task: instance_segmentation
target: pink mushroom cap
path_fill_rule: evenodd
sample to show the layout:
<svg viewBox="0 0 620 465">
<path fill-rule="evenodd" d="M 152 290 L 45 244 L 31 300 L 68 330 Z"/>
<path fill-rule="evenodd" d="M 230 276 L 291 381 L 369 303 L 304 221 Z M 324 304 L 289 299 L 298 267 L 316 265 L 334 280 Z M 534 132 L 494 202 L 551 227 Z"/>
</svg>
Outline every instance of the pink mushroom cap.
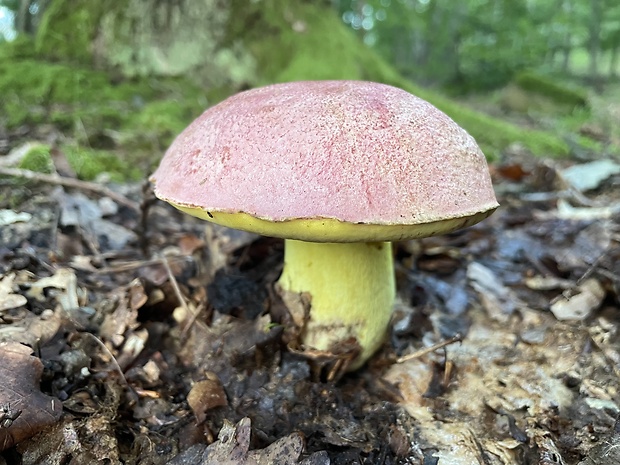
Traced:
<svg viewBox="0 0 620 465">
<path fill-rule="evenodd" d="M 416 225 L 465 218 L 461 225 L 472 224 L 487 216 L 498 207 L 485 158 L 474 139 L 445 114 L 427 102 L 398 88 L 378 83 L 354 81 L 306 81 L 278 84 L 242 92 L 208 109 L 176 138 L 152 176 L 156 195 L 178 207 L 213 213 L 243 213 L 272 223 L 303 219 L 330 219 L 353 224 L 386 225 Z"/>
</svg>

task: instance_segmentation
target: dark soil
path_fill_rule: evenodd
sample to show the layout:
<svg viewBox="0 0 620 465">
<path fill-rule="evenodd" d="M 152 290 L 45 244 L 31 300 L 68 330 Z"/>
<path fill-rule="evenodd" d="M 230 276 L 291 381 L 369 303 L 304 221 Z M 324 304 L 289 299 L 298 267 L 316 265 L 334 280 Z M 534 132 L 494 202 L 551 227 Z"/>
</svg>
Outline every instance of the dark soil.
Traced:
<svg viewBox="0 0 620 465">
<path fill-rule="evenodd" d="M 329 382 L 326 370 L 288 349 L 296 337 L 287 327 L 287 311 L 272 288 L 282 265 L 282 243 L 198 221 L 157 202 L 143 186 L 111 186 L 116 192 L 142 205 L 138 210 L 85 190 L 22 181 L 15 177 L 0 177 L 0 210 L 26 215 L 20 218 L 4 214 L 0 235 L 0 348 L 4 367 L 0 367 L 0 464 L 165 464 L 436 464 L 583 463 L 612 464 L 620 433 L 613 428 L 620 406 L 618 313 L 620 281 L 620 177 L 614 174 L 583 195 L 562 184 L 559 166 L 517 158 L 492 167 L 502 208 L 481 225 L 445 236 L 394 245 L 399 298 L 386 346 L 364 368 Z M 398 358 L 456 336 L 464 341 L 405 361 Z"/>
</svg>

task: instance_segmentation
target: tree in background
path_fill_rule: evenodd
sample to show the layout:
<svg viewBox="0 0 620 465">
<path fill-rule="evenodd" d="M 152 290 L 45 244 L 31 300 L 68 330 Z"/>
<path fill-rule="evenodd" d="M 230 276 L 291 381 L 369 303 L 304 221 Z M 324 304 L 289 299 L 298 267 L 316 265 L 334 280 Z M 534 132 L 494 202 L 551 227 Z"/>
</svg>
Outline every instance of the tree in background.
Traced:
<svg viewBox="0 0 620 465">
<path fill-rule="evenodd" d="M 412 79 L 426 84 L 454 86 L 463 90 L 496 87 L 506 83 L 518 72 L 524 69 L 546 67 L 567 73 L 572 53 L 579 48 L 586 48 L 589 54 L 589 78 L 595 82 L 600 72 L 599 60 L 601 53 L 608 52 L 612 56 L 609 75 L 614 77 L 620 43 L 620 3 L 615 0 L 595 0 L 588 2 L 573 0 L 539 0 L 535 1 L 493 0 L 473 0 L 456 2 L 452 0 L 334 0 L 344 21 L 364 38 L 365 43 L 377 49 L 393 63 L 401 73 Z"/>
<path fill-rule="evenodd" d="M 326 6 L 331 3 L 345 23 L 360 34 L 366 44 L 374 48 L 408 78 L 426 85 L 450 86 L 464 90 L 502 86 L 522 69 L 543 67 L 566 73 L 575 50 L 584 48 L 588 54 L 588 78 L 596 84 L 605 75 L 616 78 L 620 49 L 620 3 L 616 0 L 466 0 L 333 0 L 321 2 Z M 37 49 L 45 56 L 59 55 L 81 61 L 92 59 L 101 67 L 104 61 L 134 74 L 180 72 L 205 57 L 213 57 L 211 73 L 216 81 L 222 81 L 221 67 L 242 69 L 250 65 L 249 56 L 236 47 L 218 55 L 214 47 L 222 38 L 232 10 L 231 3 L 223 0 L 70 0 L 0 0 L 0 5 L 13 12 L 17 32 L 38 36 Z M 286 8 L 285 4 L 264 0 L 261 4 L 264 9 Z M 609 69 L 601 70 L 601 54 L 609 56 Z M 245 2 L 245 9 L 255 9 L 254 2 Z"/>
<path fill-rule="evenodd" d="M 601 4 L 595 6 L 592 3 L 593 17 L 596 17 L 599 22 L 598 27 L 595 25 L 591 27 L 592 33 L 600 36 L 599 42 L 600 51 L 609 53 L 610 57 L 608 73 L 610 77 L 616 78 L 620 51 L 620 3 L 615 0 L 598 0 Z"/>
<path fill-rule="evenodd" d="M 40 19 L 50 0 L 2 0 L 0 3 L 0 7 L 4 7 L 12 12 L 14 20 L 14 28 L 17 33 L 34 34 L 38 26 Z"/>
</svg>

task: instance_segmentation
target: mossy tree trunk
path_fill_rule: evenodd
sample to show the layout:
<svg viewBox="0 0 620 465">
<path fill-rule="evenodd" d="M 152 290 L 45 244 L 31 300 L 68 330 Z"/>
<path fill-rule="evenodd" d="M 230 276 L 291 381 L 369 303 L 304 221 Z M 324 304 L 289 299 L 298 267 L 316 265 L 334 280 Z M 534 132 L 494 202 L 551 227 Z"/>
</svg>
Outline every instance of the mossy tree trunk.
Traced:
<svg viewBox="0 0 620 465">
<path fill-rule="evenodd" d="M 612 48 L 610 52 L 611 56 L 610 58 L 609 71 L 610 78 L 615 79 L 618 77 L 618 72 L 617 70 L 619 61 L 620 49 L 620 43 L 616 43 Z"/>
<path fill-rule="evenodd" d="M 600 87 L 601 85 L 599 71 L 599 59 L 601 44 L 601 29 L 603 18 L 602 0 L 590 0 L 591 10 L 591 17 L 588 25 L 588 29 L 589 69 L 589 79 L 598 91 L 602 90 Z"/>
<path fill-rule="evenodd" d="M 36 40 L 35 44 L 37 52 L 40 56 L 53 60 L 68 61 L 84 64 L 92 64 L 95 57 L 93 52 L 101 52 L 92 48 L 96 41 L 104 14 L 111 12 L 122 12 L 125 0 L 54 0 L 49 3 L 44 13 L 36 34 Z"/>
<path fill-rule="evenodd" d="M 16 15 L 16 19 L 15 23 L 17 32 L 22 33 L 31 34 L 35 31 L 33 29 L 32 16 L 29 11 L 32 4 L 34 0 L 21 0 L 19 3 L 19 7 Z"/>
</svg>

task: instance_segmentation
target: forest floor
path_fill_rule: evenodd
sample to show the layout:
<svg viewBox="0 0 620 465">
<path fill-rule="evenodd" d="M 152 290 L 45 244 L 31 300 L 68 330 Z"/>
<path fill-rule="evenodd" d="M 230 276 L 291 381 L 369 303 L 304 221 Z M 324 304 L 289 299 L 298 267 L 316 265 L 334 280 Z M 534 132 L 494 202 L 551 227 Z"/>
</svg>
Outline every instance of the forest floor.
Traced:
<svg viewBox="0 0 620 465">
<path fill-rule="evenodd" d="M 80 182 L 63 169 L 63 153 L 55 153 L 56 170 L 65 176 L 28 174 L 0 166 L 0 451 L 0 464 L 288 464 L 422 464 L 426 465 L 519 464 L 620 464 L 620 305 L 620 162 L 616 159 L 539 160 L 514 149 L 491 167 L 501 209 L 479 225 L 449 235 L 395 244 L 398 299 L 388 339 L 380 352 L 364 367 L 335 380 L 287 347 L 291 337 L 284 323 L 287 312 L 272 287 L 282 267 L 282 242 L 208 224 L 182 214 L 154 199 L 147 185 L 103 185 Z"/>
</svg>

